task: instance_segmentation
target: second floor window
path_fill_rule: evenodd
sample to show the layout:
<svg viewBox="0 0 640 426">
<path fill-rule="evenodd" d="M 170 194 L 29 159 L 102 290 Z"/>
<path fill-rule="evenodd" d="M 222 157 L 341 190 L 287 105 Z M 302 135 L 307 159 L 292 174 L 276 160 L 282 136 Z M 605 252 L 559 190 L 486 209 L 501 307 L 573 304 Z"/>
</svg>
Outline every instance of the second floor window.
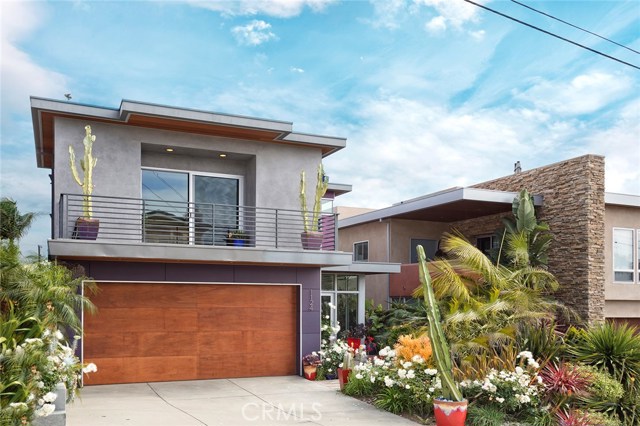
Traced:
<svg viewBox="0 0 640 426">
<path fill-rule="evenodd" d="M 369 260 L 368 251 L 368 241 L 363 241 L 365 242 L 360 242 L 354 243 L 353 252 L 353 260 L 357 262 L 366 262 Z"/>
<path fill-rule="evenodd" d="M 616 228 L 613 231 L 613 281 L 617 283 L 640 283 L 640 230 Z"/>
</svg>

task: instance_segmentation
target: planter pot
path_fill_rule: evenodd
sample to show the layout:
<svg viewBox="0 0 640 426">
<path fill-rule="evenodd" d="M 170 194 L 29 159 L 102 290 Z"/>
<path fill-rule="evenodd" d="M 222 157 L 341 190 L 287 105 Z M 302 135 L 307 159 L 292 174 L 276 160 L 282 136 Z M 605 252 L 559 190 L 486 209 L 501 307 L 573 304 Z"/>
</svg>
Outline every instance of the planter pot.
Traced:
<svg viewBox="0 0 640 426">
<path fill-rule="evenodd" d="M 304 250 L 320 250 L 322 244 L 323 236 L 322 232 L 315 232 L 301 232 L 301 239 L 302 245 Z"/>
<path fill-rule="evenodd" d="M 351 371 L 351 369 L 346 369 L 338 368 L 338 376 L 341 392 L 344 388 L 344 387 L 348 382 L 348 377 Z"/>
<path fill-rule="evenodd" d="M 307 365 L 303 366 L 305 378 L 309 380 L 315 380 L 317 375 L 317 366 L 313 365 Z"/>
<path fill-rule="evenodd" d="M 334 380 L 338 378 L 337 374 L 335 373 L 325 373 L 325 379 L 328 380 Z"/>
<path fill-rule="evenodd" d="M 347 343 L 349 347 L 354 349 L 355 350 L 360 348 L 362 343 L 360 338 L 354 338 L 348 337 L 347 339 Z"/>
<path fill-rule="evenodd" d="M 450 401 L 438 399 L 434 399 L 433 403 L 434 405 L 434 413 L 437 426 L 464 426 L 467 414 L 468 401 L 466 399 L 462 401 Z"/>
<path fill-rule="evenodd" d="M 74 230 L 72 236 L 73 239 L 88 240 L 96 240 L 99 230 L 99 220 L 79 217 L 76 221 Z"/>
</svg>

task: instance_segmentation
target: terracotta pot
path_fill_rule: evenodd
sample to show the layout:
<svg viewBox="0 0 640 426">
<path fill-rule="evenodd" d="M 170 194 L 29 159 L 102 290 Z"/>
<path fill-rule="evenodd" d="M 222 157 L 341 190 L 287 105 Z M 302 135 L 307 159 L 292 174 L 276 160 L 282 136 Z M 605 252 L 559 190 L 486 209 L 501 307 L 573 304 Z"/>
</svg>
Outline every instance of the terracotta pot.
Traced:
<svg viewBox="0 0 640 426">
<path fill-rule="evenodd" d="M 303 249 L 308 250 L 320 250 L 322 244 L 323 236 L 322 232 L 317 232 L 312 231 L 308 232 L 301 232 L 301 240 Z"/>
<path fill-rule="evenodd" d="M 434 399 L 433 403 L 434 405 L 434 413 L 437 426 L 464 426 L 467 414 L 468 401 L 466 399 L 462 401 L 450 401 L 438 399 Z"/>
<path fill-rule="evenodd" d="M 348 346 L 354 349 L 358 349 L 360 348 L 362 343 L 360 338 L 355 338 L 347 337 L 347 342 Z"/>
<path fill-rule="evenodd" d="M 315 380 L 317 375 L 317 366 L 313 365 L 305 365 L 303 366 L 305 378 L 309 380 Z"/>
<path fill-rule="evenodd" d="M 348 382 L 348 377 L 351 371 L 351 369 L 346 369 L 338 368 L 338 376 L 341 392 L 344 388 L 344 387 Z"/>
<path fill-rule="evenodd" d="M 94 219 L 79 217 L 76 222 L 72 237 L 73 239 L 90 240 L 96 240 L 99 230 L 99 219 Z"/>
</svg>

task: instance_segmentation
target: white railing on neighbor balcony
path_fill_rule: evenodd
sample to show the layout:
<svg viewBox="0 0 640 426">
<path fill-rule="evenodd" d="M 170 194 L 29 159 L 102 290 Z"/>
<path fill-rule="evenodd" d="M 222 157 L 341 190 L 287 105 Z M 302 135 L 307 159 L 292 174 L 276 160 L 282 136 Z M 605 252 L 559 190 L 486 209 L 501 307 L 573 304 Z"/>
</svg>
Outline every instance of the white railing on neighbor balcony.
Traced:
<svg viewBox="0 0 640 426">
<path fill-rule="evenodd" d="M 59 238 L 74 239 L 96 239 L 100 241 L 119 241 L 191 245 L 228 246 L 294 249 L 302 249 L 301 235 L 303 228 L 301 212 L 296 210 L 266 208 L 247 206 L 151 200 L 117 197 L 91 196 L 92 210 L 92 218 L 99 220 L 99 229 L 95 238 L 82 235 L 83 225 L 77 225 L 76 220 L 83 215 L 83 195 L 71 194 L 61 194 L 59 209 Z M 321 246 L 316 245 L 316 249 L 334 251 L 336 246 L 337 219 L 335 214 L 323 213 L 319 220 L 319 230 L 322 234 Z"/>
</svg>

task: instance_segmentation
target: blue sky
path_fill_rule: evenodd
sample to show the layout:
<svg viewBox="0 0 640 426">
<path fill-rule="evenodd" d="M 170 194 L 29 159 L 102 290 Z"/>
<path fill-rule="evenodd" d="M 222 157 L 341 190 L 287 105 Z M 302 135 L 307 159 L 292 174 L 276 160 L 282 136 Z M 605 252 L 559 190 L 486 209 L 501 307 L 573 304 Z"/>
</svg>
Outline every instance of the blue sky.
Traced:
<svg viewBox="0 0 640 426">
<path fill-rule="evenodd" d="M 36 168 L 29 95 L 62 99 L 64 93 L 72 93 L 73 101 L 115 108 L 124 99 L 291 121 L 295 131 L 348 137 L 347 148 L 324 160 L 331 181 L 353 184 L 353 192 L 338 199 L 337 204 L 375 208 L 449 187 L 468 185 L 512 173 L 514 161 L 520 161 L 524 170 L 589 153 L 606 155 L 606 191 L 640 195 L 640 71 L 525 27 L 460 0 L 327 1 L 323 0 L 235 1 L 97 1 L 13 2 L 0 2 L 2 40 L 1 61 L 1 195 L 17 199 L 21 210 L 43 213 L 22 243 L 24 252 L 34 252 L 49 237 L 50 171 Z M 634 1 L 524 1 L 527 4 L 640 51 L 640 2 Z M 488 6 L 640 67 L 640 55 L 535 13 L 509 1 L 483 1 Z"/>
</svg>

